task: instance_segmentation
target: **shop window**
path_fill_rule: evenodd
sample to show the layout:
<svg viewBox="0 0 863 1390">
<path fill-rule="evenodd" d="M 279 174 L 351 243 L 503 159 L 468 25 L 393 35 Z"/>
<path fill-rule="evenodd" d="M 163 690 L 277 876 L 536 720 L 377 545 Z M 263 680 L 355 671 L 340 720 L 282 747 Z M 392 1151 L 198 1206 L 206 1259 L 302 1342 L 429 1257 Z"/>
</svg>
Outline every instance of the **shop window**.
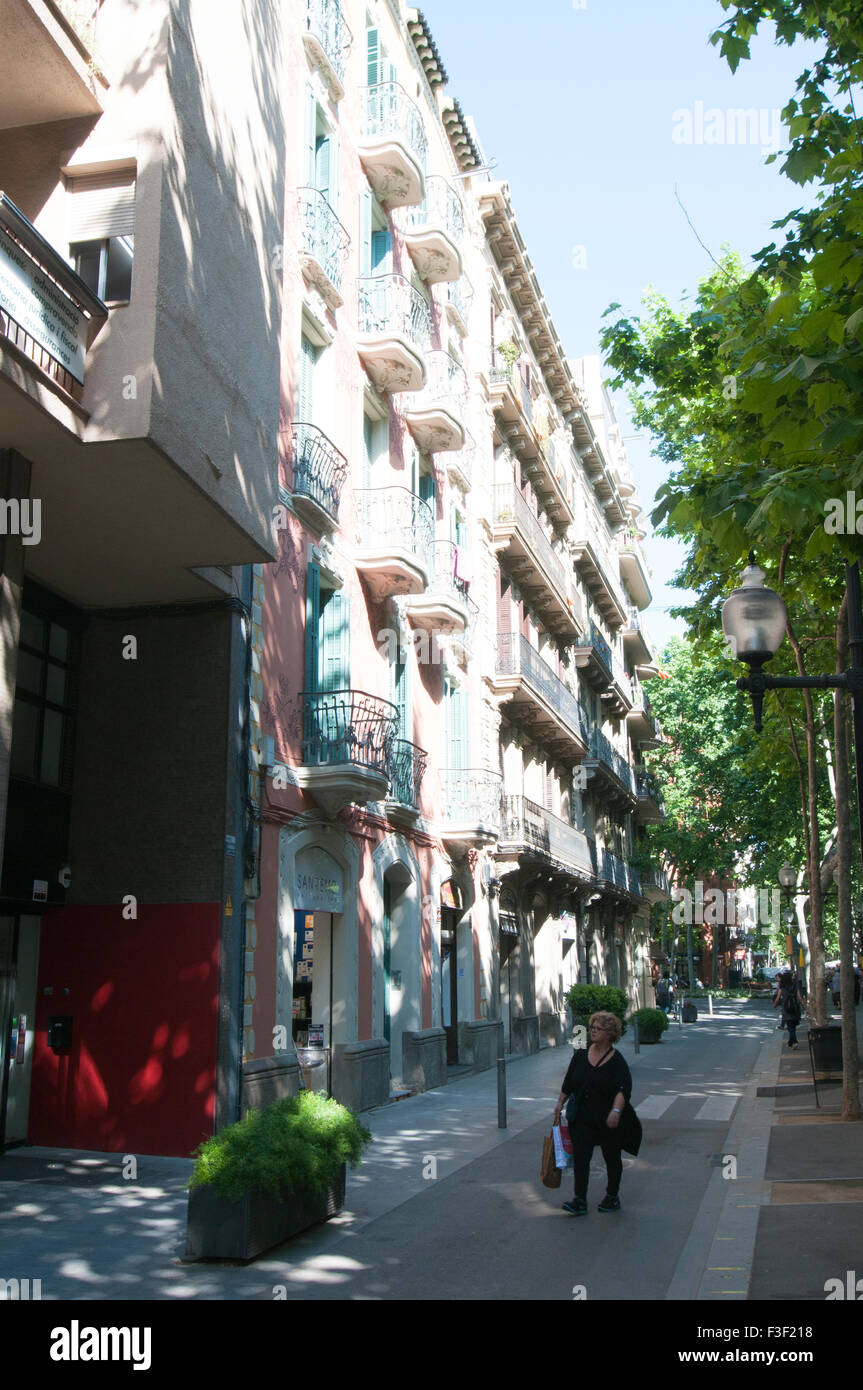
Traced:
<svg viewBox="0 0 863 1390">
<path fill-rule="evenodd" d="M 10 775 L 17 778 L 59 788 L 69 788 L 71 776 L 75 634 L 60 622 L 25 609 L 22 617 L 14 709 Z"/>
</svg>

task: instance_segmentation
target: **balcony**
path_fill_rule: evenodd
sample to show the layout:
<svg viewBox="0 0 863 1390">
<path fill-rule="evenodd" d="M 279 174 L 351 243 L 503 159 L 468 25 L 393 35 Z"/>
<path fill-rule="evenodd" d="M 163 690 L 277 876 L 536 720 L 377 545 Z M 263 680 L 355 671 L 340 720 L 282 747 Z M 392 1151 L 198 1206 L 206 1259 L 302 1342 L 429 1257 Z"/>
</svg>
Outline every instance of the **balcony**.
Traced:
<svg viewBox="0 0 863 1390">
<path fill-rule="evenodd" d="M 625 652 L 635 667 L 649 669 L 655 676 L 656 670 L 652 650 L 639 609 L 630 605 L 626 622 L 621 634 Z"/>
<path fill-rule="evenodd" d="M 298 193 L 301 232 L 300 263 L 305 280 L 316 287 L 331 310 L 341 307 L 344 302 L 341 291 L 344 264 L 349 254 L 351 239 L 322 193 L 313 188 L 301 188 Z"/>
<path fill-rule="evenodd" d="M 573 541 L 575 563 L 593 597 L 597 607 L 608 624 L 615 629 L 625 624 L 628 618 L 630 603 L 625 596 L 619 582 L 619 556 L 602 534 L 598 524 L 582 511 L 578 515 L 571 529 Z"/>
<path fill-rule="evenodd" d="M 604 706 L 613 717 L 620 718 L 625 717 L 633 706 L 633 690 L 632 681 L 622 665 L 612 653 L 612 678 L 610 686 L 601 694 Z"/>
<path fill-rule="evenodd" d="M 611 684 L 613 664 L 612 652 L 609 644 L 595 623 L 591 621 L 585 634 L 573 648 L 573 652 L 576 668 L 582 671 L 587 681 L 597 689 L 603 690 Z"/>
<path fill-rule="evenodd" d="M 665 812 L 664 803 L 657 779 L 645 769 L 640 769 L 637 775 L 637 802 L 635 814 L 639 823 L 644 824 L 665 820 Z"/>
<path fill-rule="evenodd" d="M 433 571 L 434 518 L 427 503 L 404 487 L 392 487 L 359 490 L 356 494 L 359 517 L 359 538 L 355 561 L 356 567 L 376 603 L 396 594 L 416 595 L 425 591 Z"/>
<path fill-rule="evenodd" d="M 662 739 L 662 730 L 658 720 L 654 716 L 646 693 L 639 681 L 632 681 L 633 705 L 627 716 L 627 730 L 634 742 L 647 746 L 658 746 Z"/>
<path fill-rule="evenodd" d="M 476 454 L 476 444 L 472 437 L 465 430 L 465 442 L 459 450 L 447 452 L 446 463 L 447 474 L 451 482 L 460 487 L 465 491 L 469 491 L 472 487 Z"/>
<path fill-rule="evenodd" d="M 498 633 L 494 684 L 497 691 L 508 696 L 507 715 L 513 723 L 523 721 L 530 731 L 531 737 L 547 746 L 563 759 L 569 761 L 581 759 L 587 751 L 589 738 L 587 716 L 576 695 L 569 690 L 521 633 Z"/>
<path fill-rule="evenodd" d="M 3 80 L 0 92 L 0 129 L 97 116 L 102 113 L 102 99 L 106 86 L 94 60 L 90 47 L 97 5 L 78 4 L 65 15 L 66 4 L 58 5 L 41 0 L 5 0 L 0 9 L 3 37 Z"/>
<path fill-rule="evenodd" d="M 320 71 L 332 100 L 338 102 L 344 95 L 344 77 L 345 53 L 351 43 L 351 35 L 343 15 L 340 0 L 306 0 L 306 26 L 303 35 L 303 42 L 310 63 Z"/>
<path fill-rule="evenodd" d="M 428 284 L 457 281 L 462 273 L 462 247 L 464 231 L 464 220 L 460 199 L 446 180 L 438 176 L 429 176 L 426 181 L 425 196 L 420 204 L 406 210 L 399 218 L 399 225 L 403 233 L 405 244 L 420 277 Z"/>
<path fill-rule="evenodd" d="M 502 813 L 503 780 L 501 774 L 482 769 L 445 769 L 441 773 L 443 812 L 443 825 L 441 836 L 446 843 L 477 848 L 494 843 L 500 834 Z"/>
<path fill-rule="evenodd" d="M 606 883 L 634 897 L 642 897 L 642 893 L 640 877 L 638 871 L 607 849 L 603 848 L 599 855 L 597 876 Z"/>
<path fill-rule="evenodd" d="M 427 382 L 423 390 L 412 395 L 404 413 L 407 425 L 421 453 L 458 452 L 465 444 L 464 420 L 468 396 L 468 384 L 465 370 L 447 351 L 431 351 L 426 354 Z"/>
<path fill-rule="evenodd" d="M 565 873 L 581 882 L 593 880 L 595 863 L 588 837 L 582 832 L 525 797 L 517 795 L 504 797 L 504 815 L 499 844 L 499 853 L 517 854 L 522 858 L 539 862 L 546 866 Z"/>
<path fill-rule="evenodd" d="M 414 627 L 445 633 L 464 633 L 469 620 L 468 597 L 469 582 L 460 577 L 459 568 L 465 564 L 464 554 L 452 542 L 435 542 L 433 549 L 433 572 L 424 593 L 405 599 L 405 611 Z"/>
<path fill-rule="evenodd" d="M 495 549 L 500 552 L 501 560 L 542 617 L 549 629 L 570 640 L 581 633 L 582 609 L 569 578 L 566 560 L 554 550 L 540 522 L 514 483 L 497 484 L 494 489 L 493 538 Z"/>
<path fill-rule="evenodd" d="M 357 348 L 365 369 L 378 390 L 388 392 L 421 391 L 426 382 L 425 353 L 430 339 L 431 321 L 429 305 L 423 296 L 402 275 L 391 274 L 375 277 L 365 277 L 359 280 L 359 334 Z"/>
<path fill-rule="evenodd" d="M 470 311 L 474 296 L 473 285 L 463 273 L 459 279 L 446 282 L 445 287 L 444 301 L 447 315 L 450 321 L 463 335 L 468 332 Z"/>
<path fill-rule="evenodd" d="M 291 425 L 293 477 L 293 508 L 312 530 L 320 534 L 333 531 L 337 525 L 341 491 L 348 469 L 348 461 L 321 430 L 304 422 L 296 422 Z"/>
<path fill-rule="evenodd" d="M 630 810 L 637 800 L 636 780 L 634 771 L 628 762 L 597 728 L 591 732 L 589 754 L 584 760 L 584 767 L 591 775 L 596 776 L 601 790 L 612 802 L 624 804 Z"/>
<path fill-rule="evenodd" d="M 635 605 L 640 609 L 648 607 L 652 598 L 647 563 L 637 536 L 631 534 L 621 538 L 619 544 L 619 563 L 621 577 Z"/>
<path fill-rule="evenodd" d="M 380 203 L 389 209 L 419 204 L 424 197 L 427 140 L 420 111 L 398 83 L 388 81 L 366 89 L 364 130 L 358 148 L 359 156 L 367 177 Z"/>
<path fill-rule="evenodd" d="M 362 804 L 383 799 L 388 789 L 392 765 L 392 752 L 399 721 L 398 709 L 387 701 L 360 691 L 341 690 L 330 692 L 306 692 L 302 694 L 303 716 L 302 767 L 296 769 L 298 785 L 313 795 L 321 807 L 332 817 L 350 803 Z"/>
<path fill-rule="evenodd" d="M 646 869 L 641 870 L 640 875 L 642 892 L 642 896 L 651 903 L 666 901 L 670 898 L 670 887 L 667 876 L 664 870 L 654 865 Z"/>
<path fill-rule="evenodd" d="M 17 388 L 38 401 L 45 390 L 59 389 L 73 400 L 81 400 L 86 354 L 108 316 L 108 310 L 7 197 L 0 192 L 0 374 L 4 378 L 2 396 L 4 417 L 10 425 L 18 395 L 6 410 L 6 391 Z"/>
<path fill-rule="evenodd" d="M 420 792 L 428 757 L 427 752 L 404 738 L 396 738 L 393 742 L 390 771 L 390 790 L 387 799 L 387 812 L 391 819 L 415 820 L 419 814 Z"/>
</svg>

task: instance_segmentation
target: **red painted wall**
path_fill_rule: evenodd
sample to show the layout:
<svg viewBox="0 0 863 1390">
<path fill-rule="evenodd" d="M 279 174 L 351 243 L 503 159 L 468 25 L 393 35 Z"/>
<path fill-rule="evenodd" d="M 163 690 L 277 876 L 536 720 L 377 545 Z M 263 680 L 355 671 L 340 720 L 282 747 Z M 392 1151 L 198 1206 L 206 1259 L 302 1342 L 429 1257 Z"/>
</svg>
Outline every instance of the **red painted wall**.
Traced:
<svg viewBox="0 0 863 1390">
<path fill-rule="evenodd" d="M 28 1136 L 31 1143 L 103 1151 L 186 1156 L 213 1131 L 216 1064 L 220 906 L 216 904 L 176 904 L 138 907 L 138 921 L 124 921 L 119 906 L 69 907 L 44 915 L 41 929 L 38 996 Z M 47 1046 L 48 1018 L 55 1013 L 73 1015 L 72 1048 L 58 1055 Z"/>
</svg>

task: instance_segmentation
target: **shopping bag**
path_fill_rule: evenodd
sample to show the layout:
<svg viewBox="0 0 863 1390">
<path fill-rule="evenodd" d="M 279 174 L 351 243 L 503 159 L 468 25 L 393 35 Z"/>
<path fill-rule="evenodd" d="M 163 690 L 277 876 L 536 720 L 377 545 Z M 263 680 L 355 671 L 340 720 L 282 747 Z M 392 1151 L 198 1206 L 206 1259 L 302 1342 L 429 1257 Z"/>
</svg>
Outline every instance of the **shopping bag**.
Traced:
<svg viewBox="0 0 863 1390">
<path fill-rule="evenodd" d="M 556 1166 L 560 1171 L 572 1167 L 573 1163 L 573 1158 L 570 1144 L 570 1152 L 567 1152 L 561 1132 L 561 1126 L 555 1126 L 552 1132 L 554 1145 Z"/>
<path fill-rule="evenodd" d="M 558 1188 L 561 1183 L 561 1174 L 555 1163 L 554 1142 L 552 1136 L 548 1135 L 544 1138 L 543 1143 L 541 1173 L 541 1181 L 547 1188 Z"/>
</svg>

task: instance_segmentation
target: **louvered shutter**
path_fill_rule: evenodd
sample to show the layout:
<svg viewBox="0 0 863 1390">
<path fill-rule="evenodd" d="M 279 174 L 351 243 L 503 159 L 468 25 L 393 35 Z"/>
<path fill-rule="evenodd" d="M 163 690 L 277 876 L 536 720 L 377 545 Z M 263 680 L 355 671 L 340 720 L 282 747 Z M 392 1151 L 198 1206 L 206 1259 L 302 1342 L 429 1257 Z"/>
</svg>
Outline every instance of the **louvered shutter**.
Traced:
<svg viewBox="0 0 863 1390">
<path fill-rule="evenodd" d="M 322 604 L 321 619 L 321 688 L 327 691 L 345 690 L 350 687 L 349 653 L 349 598 L 340 590 L 332 590 Z"/>
<path fill-rule="evenodd" d="M 380 50 L 379 32 L 377 28 L 370 28 L 367 32 L 367 83 L 370 88 L 377 85 L 381 79 L 380 74 L 381 59 Z"/>
<path fill-rule="evenodd" d="M 316 153 L 317 131 L 317 102 L 312 89 L 307 87 L 306 92 L 305 160 L 306 172 L 306 182 L 309 187 L 316 187 Z"/>
<path fill-rule="evenodd" d="M 372 272 L 372 255 L 371 248 L 372 196 L 370 190 L 366 189 L 362 192 L 360 202 L 360 254 L 359 263 L 361 276 L 369 276 Z"/>
<path fill-rule="evenodd" d="M 72 179 L 67 185 L 67 215 L 68 239 L 70 244 L 119 236 L 133 236 L 135 224 L 135 175 L 133 171 L 115 172 L 108 174 L 96 175 Z"/>
<path fill-rule="evenodd" d="M 329 136 L 323 136 L 316 139 L 315 160 L 315 181 L 314 185 L 324 198 L 332 205 L 331 187 L 331 141 Z"/>
<path fill-rule="evenodd" d="M 319 689 L 319 638 L 320 616 L 320 573 L 318 565 L 310 564 L 307 569 L 306 592 L 305 664 L 305 688 L 309 693 Z"/>
<path fill-rule="evenodd" d="M 319 351 L 306 337 L 302 335 L 296 420 L 308 424 L 314 424 L 314 371 Z"/>
</svg>

